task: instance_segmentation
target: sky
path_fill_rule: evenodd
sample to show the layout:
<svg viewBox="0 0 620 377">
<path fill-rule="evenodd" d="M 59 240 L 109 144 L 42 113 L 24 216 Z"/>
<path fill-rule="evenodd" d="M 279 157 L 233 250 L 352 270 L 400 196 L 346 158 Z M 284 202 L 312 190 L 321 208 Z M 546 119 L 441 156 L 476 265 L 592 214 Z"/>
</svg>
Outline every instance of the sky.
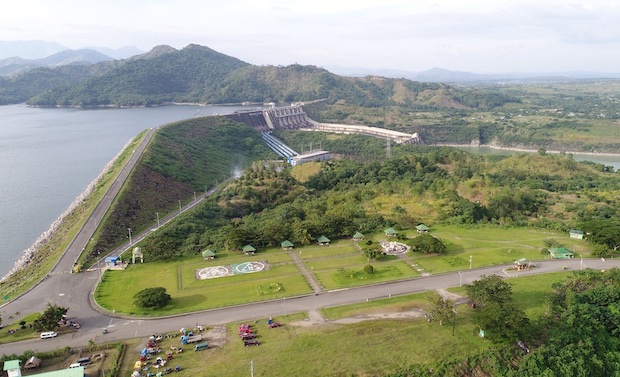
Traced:
<svg viewBox="0 0 620 377">
<path fill-rule="evenodd" d="M 620 72 L 620 2 L 607 0 L 580 1 L 564 0 L 386 0 L 164 0 L 21 0 L 4 3 L 0 15 L 0 40 L 40 40 L 56 42 L 73 49 L 94 46 L 117 48 L 133 45 L 146 52 L 157 45 L 167 45 L 180 49 L 191 43 L 200 44 L 255 65 L 287 65 L 296 63 L 321 67 L 359 67 L 420 72 L 434 67 L 479 73 L 542 72 Z"/>
</svg>

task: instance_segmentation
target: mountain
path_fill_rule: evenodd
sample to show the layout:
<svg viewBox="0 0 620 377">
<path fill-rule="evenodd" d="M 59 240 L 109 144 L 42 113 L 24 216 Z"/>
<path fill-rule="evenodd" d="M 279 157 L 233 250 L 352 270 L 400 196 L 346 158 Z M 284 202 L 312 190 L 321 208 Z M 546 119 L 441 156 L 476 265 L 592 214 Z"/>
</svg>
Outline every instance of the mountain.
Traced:
<svg viewBox="0 0 620 377">
<path fill-rule="evenodd" d="M 20 57 L 26 59 L 40 59 L 68 49 L 67 47 L 55 42 L 48 42 L 37 40 L 29 40 L 27 41 L 0 41 L 0 59 L 12 58 L 13 57 Z"/>
<path fill-rule="evenodd" d="M 125 46 L 120 48 L 114 49 L 109 48 L 105 47 L 95 46 L 86 46 L 85 49 L 94 50 L 102 54 L 112 58 L 116 60 L 122 59 L 126 59 L 136 55 L 142 54 L 146 51 L 141 50 L 135 46 Z"/>
<path fill-rule="evenodd" d="M 0 76 L 0 104 L 16 103 L 26 101 L 31 106 L 93 107 L 106 106 L 151 106 L 174 103 L 204 103 L 289 102 L 325 100 L 327 104 L 337 104 L 366 107 L 399 106 L 418 110 L 423 109 L 450 108 L 463 109 L 472 107 L 485 108 L 516 100 L 509 96 L 491 96 L 485 93 L 473 97 L 445 84 L 423 83 L 401 78 L 395 79 L 376 76 L 354 77 L 342 77 L 317 66 L 295 64 L 288 66 L 255 66 L 200 45 L 191 44 L 180 50 L 164 45 L 155 47 L 151 51 L 122 60 L 110 60 L 86 65 L 77 63 L 50 68 L 39 67 L 4 79 Z M 49 63 L 66 62 L 62 55 L 48 61 Z"/>
<path fill-rule="evenodd" d="M 110 57 L 102 54 L 94 50 L 86 49 L 78 50 L 65 50 L 41 59 L 26 59 L 19 57 L 14 57 L 0 60 L 0 76 L 8 76 L 18 74 L 39 67 L 54 67 L 75 64 L 87 65 L 94 64 L 104 61 L 109 61 L 114 60 Z"/>
</svg>

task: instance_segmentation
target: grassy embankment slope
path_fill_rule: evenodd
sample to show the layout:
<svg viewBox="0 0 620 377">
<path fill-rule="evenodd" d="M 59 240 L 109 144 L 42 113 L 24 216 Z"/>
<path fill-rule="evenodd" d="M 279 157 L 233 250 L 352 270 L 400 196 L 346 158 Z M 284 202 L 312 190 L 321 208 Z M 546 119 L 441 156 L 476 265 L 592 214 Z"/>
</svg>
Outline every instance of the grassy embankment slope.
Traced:
<svg viewBox="0 0 620 377">
<path fill-rule="evenodd" d="M 230 177 L 235 169 L 242 169 L 259 157 L 268 157 L 272 154 L 261 141 L 260 133 L 245 125 L 234 122 L 224 117 L 203 117 L 167 125 L 158 131 L 106 215 L 93 240 L 86 249 L 85 264 L 91 263 L 94 257 L 123 243 L 127 238 L 127 228 L 131 228 L 135 234 L 156 224 L 156 213 L 162 218 L 169 213 L 179 209 L 179 202 L 184 205 L 193 200 L 196 193 L 201 193 Z"/>
<path fill-rule="evenodd" d="M 103 174 L 100 181 L 96 184 L 92 193 L 73 211 L 67 215 L 54 233 L 40 247 L 35 253 L 32 262 L 13 275 L 0 285 L 0 297 L 12 300 L 27 290 L 43 278 L 51 269 L 73 239 L 76 234 L 87 219 L 118 175 L 123 167 L 131 156 L 132 152 L 141 141 L 145 134 L 144 131 L 132 141 L 114 162 L 110 169 Z"/>
</svg>

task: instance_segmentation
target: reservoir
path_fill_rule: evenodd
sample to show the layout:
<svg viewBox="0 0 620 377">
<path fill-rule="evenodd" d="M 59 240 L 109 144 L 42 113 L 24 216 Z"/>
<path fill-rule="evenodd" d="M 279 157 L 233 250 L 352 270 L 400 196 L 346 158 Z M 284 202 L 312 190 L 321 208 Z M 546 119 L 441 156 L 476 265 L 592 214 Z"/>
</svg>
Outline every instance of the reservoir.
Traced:
<svg viewBox="0 0 620 377">
<path fill-rule="evenodd" d="M 247 110 L 249 106 L 171 106 L 148 108 L 108 109 L 85 110 L 79 109 L 52 109 L 30 108 L 22 104 L 0 106 L 0 261 L 0 278 L 6 274 L 25 250 L 31 246 L 86 188 L 99 174 L 108 162 L 113 159 L 127 143 L 143 130 L 179 120 L 205 115 L 224 114 L 243 109 Z"/>
</svg>

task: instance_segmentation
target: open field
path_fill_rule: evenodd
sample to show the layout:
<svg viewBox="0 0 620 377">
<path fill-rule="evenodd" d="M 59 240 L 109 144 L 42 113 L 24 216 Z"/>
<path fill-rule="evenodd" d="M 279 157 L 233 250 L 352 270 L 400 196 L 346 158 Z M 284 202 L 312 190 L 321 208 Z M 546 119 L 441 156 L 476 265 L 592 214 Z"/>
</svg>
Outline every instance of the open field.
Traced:
<svg viewBox="0 0 620 377">
<path fill-rule="evenodd" d="M 545 247 L 544 240 L 549 239 L 556 239 L 578 255 L 590 256 L 589 242 L 570 239 L 566 233 L 533 228 L 467 227 L 437 225 L 431 228 L 430 234 L 442 240 L 447 245 L 447 253 L 443 255 L 424 255 L 411 253 L 414 260 L 426 271 L 432 273 L 463 270 L 470 268 L 470 255 L 472 268 L 495 265 L 509 264 L 521 258 L 525 258 L 529 260 L 543 259 L 545 256 L 539 251 Z"/>
<path fill-rule="evenodd" d="M 491 346 L 488 340 L 476 336 L 476 328 L 471 321 L 472 310 L 465 305 L 457 306 L 458 315 L 452 336 L 452 324 L 441 326 L 436 323 L 429 323 L 422 317 L 368 320 L 347 324 L 339 324 L 338 320 L 357 317 L 423 310 L 426 305 L 426 295 L 421 293 L 332 308 L 325 308 L 322 313 L 327 322 L 315 321 L 303 314 L 293 314 L 273 319 L 285 326 L 269 330 L 264 319 L 249 320 L 261 344 L 253 347 L 244 347 L 236 334 L 237 322 L 202 333 L 213 347 L 207 350 L 195 352 L 191 346 L 183 346 L 184 352 L 174 355 L 172 365 L 180 365 L 183 369 L 179 374 L 210 376 L 238 376 L 247 374 L 252 364 L 255 376 L 342 376 L 356 374 L 361 376 L 382 375 L 416 363 L 429 363 L 440 359 L 460 358 Z M 533 320 L 547 309 L 546 297 L 553 282 L 562 280 L 568 273 L 559 273 L 523 277 L 507 280 L 512 284 L 516 304 Z M 129 375 L 140 350 L 147 340 L 134 341 L 128 347 L 121 369 L 122 375 Z M 168 351 L 171 346 L 180 346 L 179 337 L 162 341 L 161 348 Z M 450 291 L 463 291 L 462 287 Z"/>
<path fill-rule="evenodd" d="M 372 262 L 374 274 L 367 274 L 362 270 L 369 262 L 355 244 L 347 239 L 334 241 L 331 245 L 321 246 L 314 245 L 297 247 L 289 252 L 274 247 L 249 256 L 236 253 L 218 253 L 217 259 L 204 261 L 200 256 L 189 256 L 170 261 L 130 265 L 125 271 L 107 271 L 95 293 L 96 301 L 106 309 L 128 314 L 144 316 L 175 314 L 312 293 L 310 286 L 288 253 L 295 253 L 324 289 L 331 290 L 418 277 L 420 273 L 410 266 L 414 261 L 427 273 L 437 273 L 469 269 L 470 255 L 473 268 L 492 265 L 509 264 L 520 258 L 534 260 L 543 258 L 540 252 L 546 239 L 557 239 L 578 254 L 589 255 L 588 242 L 570 240 L 566 234 L 532 228 L 433 226 L 430 233 L 446 243 L 448 252 L 444 255 L 427 255 L 410 252 L 402 259 L 391 256 L 383 256 Z M 173 298 L 172 304 L 158 311 L 143 310 L 133 306 L 133 296 L 142 289 L 156 286 L 163 286 Z M 263 271 L 202 280 L 196 279 L 196 270 L 207 267 L 236 265 L 247 262 L 264 262 L 268 267 Z M 367 239 L 381 240 L 386 237 L 380 232 L 375 234 L 367 235 Z M 418 235 L 414 230 L 401 231 L 412 238 Z M 359 246 L 364 247 L 365 240 Z"/>
</svg>

